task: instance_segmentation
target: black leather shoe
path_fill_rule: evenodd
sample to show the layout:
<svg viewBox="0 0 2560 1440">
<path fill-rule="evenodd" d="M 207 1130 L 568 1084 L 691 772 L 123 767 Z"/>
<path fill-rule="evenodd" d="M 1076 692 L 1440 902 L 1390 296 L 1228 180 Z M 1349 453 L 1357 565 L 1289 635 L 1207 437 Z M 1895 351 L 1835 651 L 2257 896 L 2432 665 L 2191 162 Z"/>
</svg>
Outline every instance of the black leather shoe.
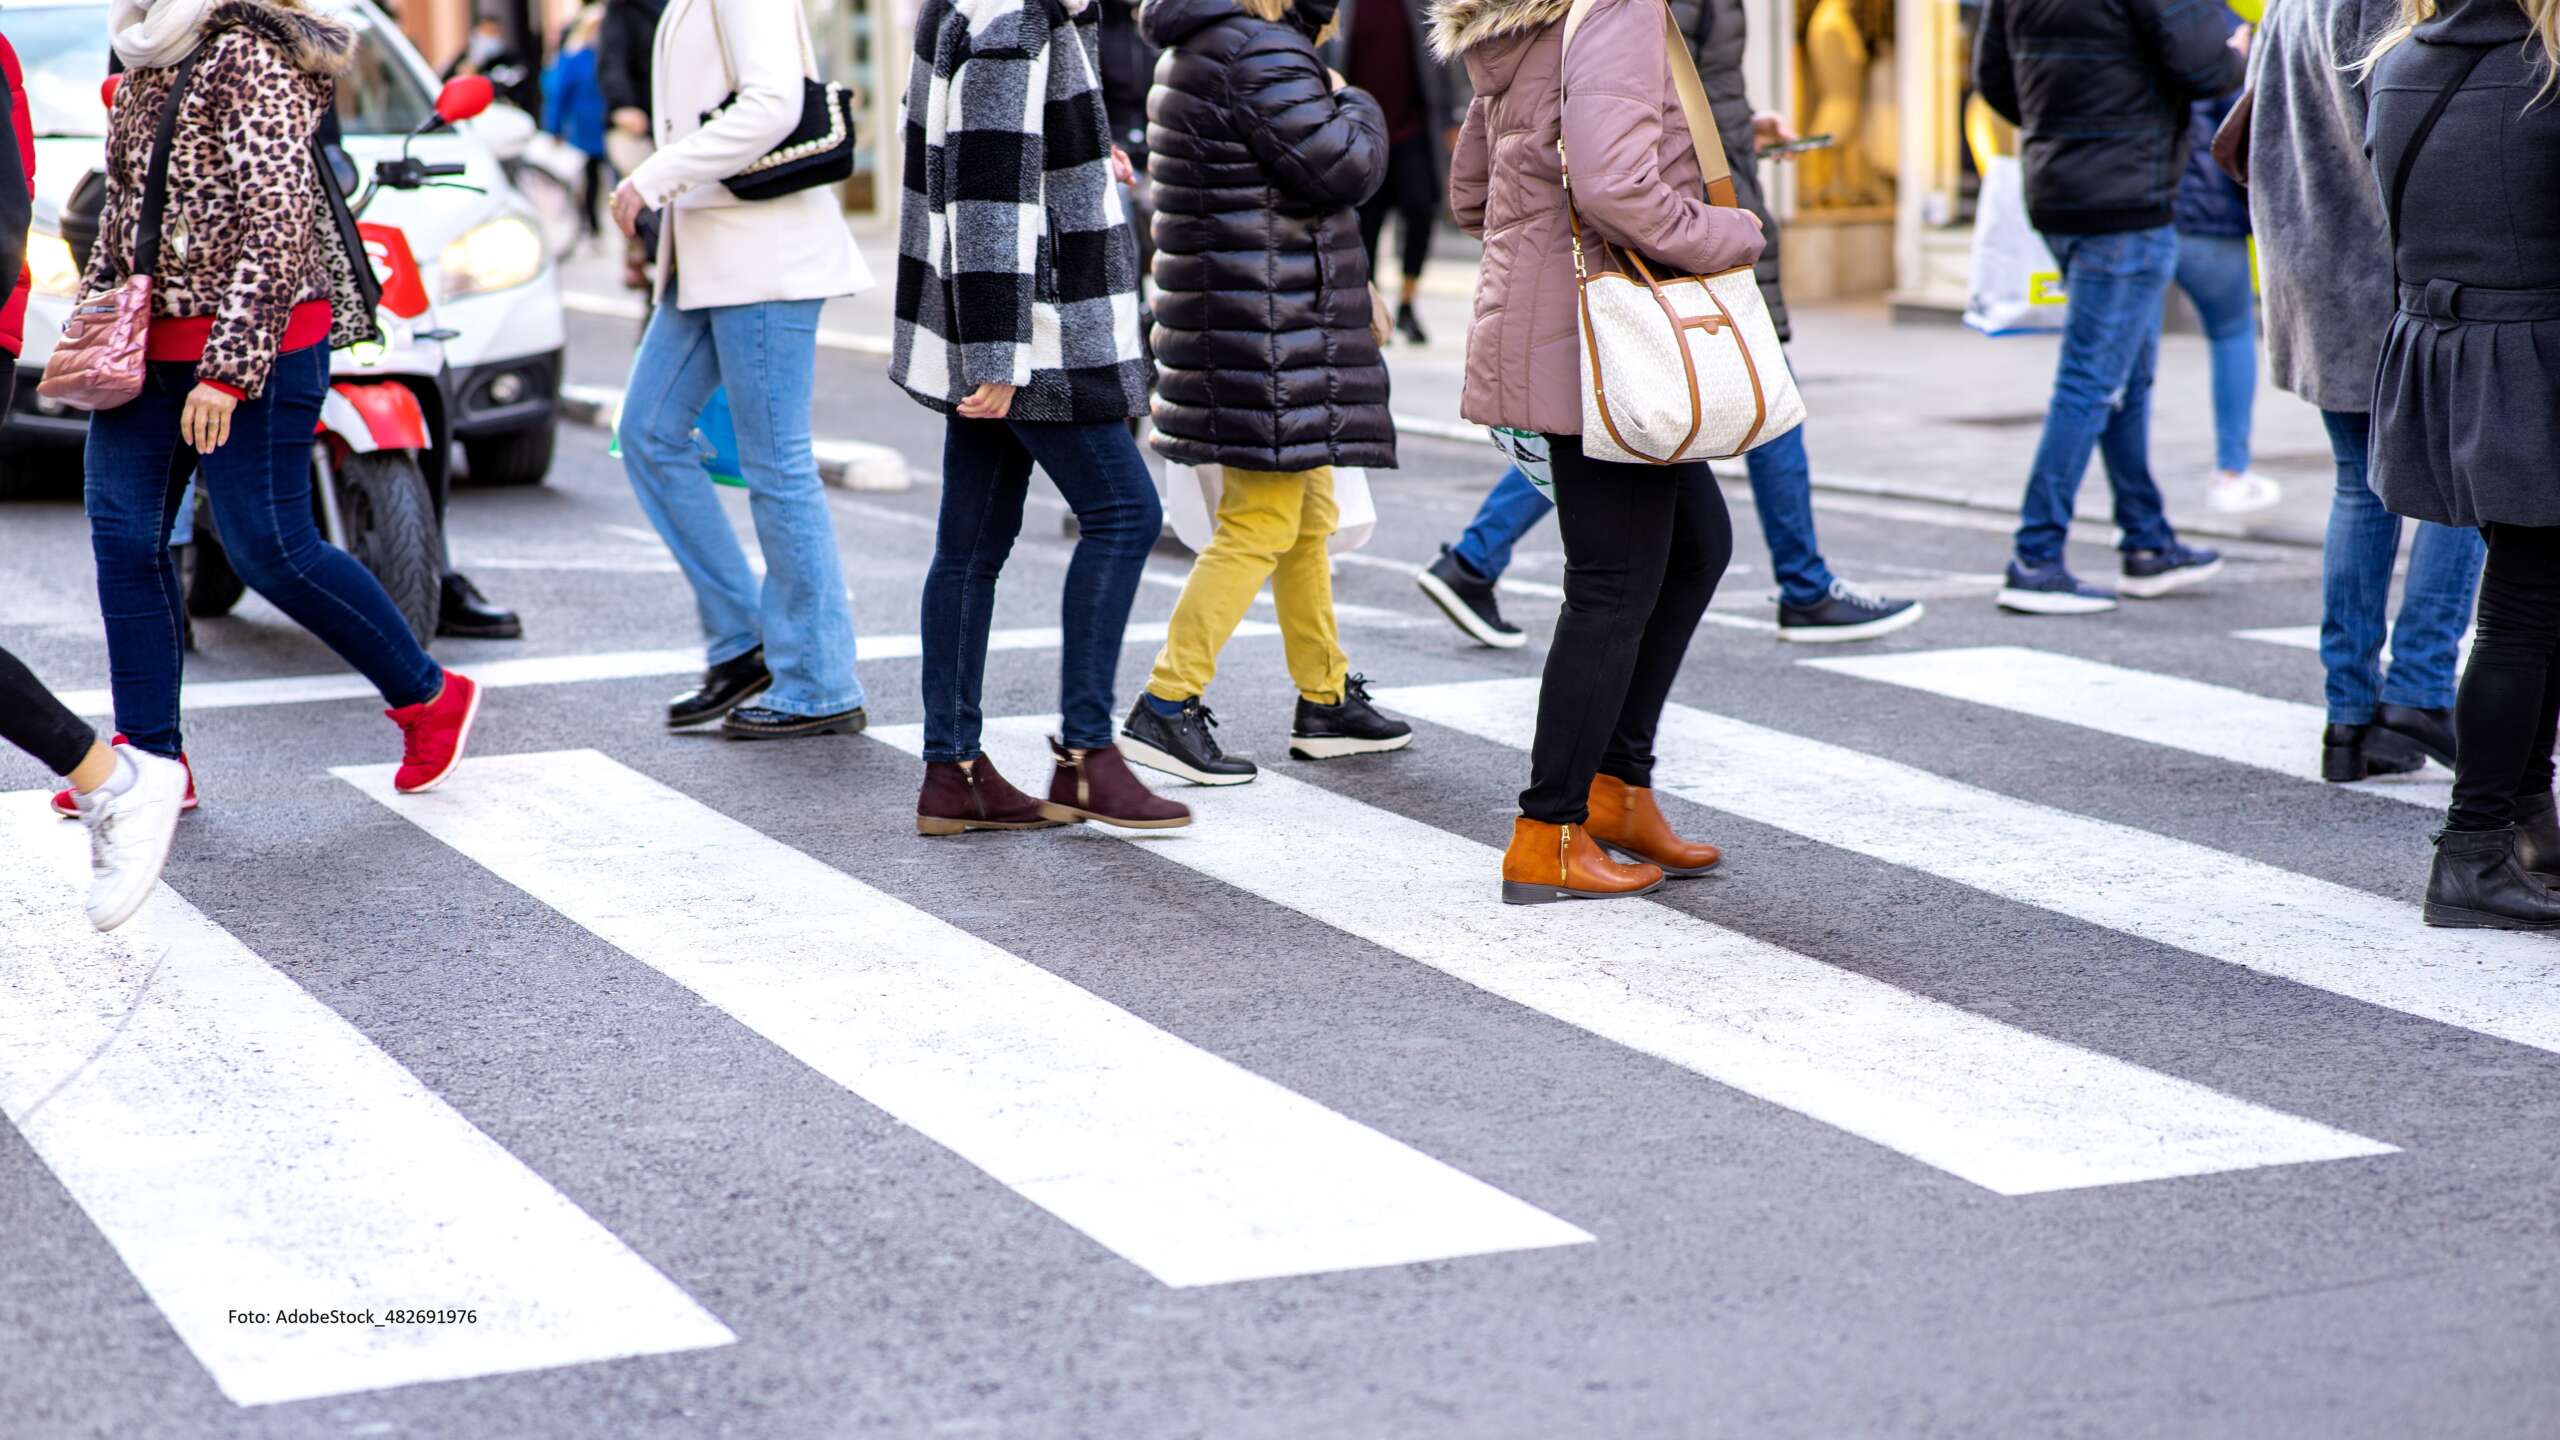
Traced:
<svg viewBox="0 0 2560 1440">
<path fill-rule="evenodd" d="M 2425 924 L 2436 927 L 2517 930 L 2560 930 L 2560 895 L 2528 873 L 2518 856 L 2519 829 L 2512 825 L 2494 830 L 2470 832 L 2440 831 L 2422 914 Z"/>
<path fill-rule="evenodd" d="M 2349 725 L 2329 723 L 2323 734 L 2322 775 L 2325 782 L 2340 783 L 2362 780 L 2372 776 L 2409 773 L 2422 767 L 2427 757 L 2417 746 L 2397 733 L 2369 725 Z"/>
<path fill-rule="evenodd" d="M 2522 797 L 2515 803 L 2515 821 L 2518 831 L 2517 858 L 2527 871 L 2548 884 L 2560 885 L 2560 807 L 2551 793 L 2546 791 L 2538 795 Z"/>
<path fill-rule="evenodd" d="M 465 575 L 448 573 L 442 577 L 437 636 L 504 640 L 523 638 L 523 627 L 518 614 L 492 604 Z"/>
<path fill-rule="evenodd" d="M 667 724 L 673 730 L 718 720 L 770 686 L 772 679 L 760 645 L 743 654 L 706 668 L 699 686 L 669 702 Z"/>
<path fill-rule="evenodd" d="M 745 740 L 790 738 L 831 734 L 852 735 L 860 733 L 867 726 L 867 714 L 861 707 L 826 715 L 798 715 L 759 705 L 749 705 L 731 710 L 721 722 L 720 732 L 729 738 Z"/>
<path fill-rule="evenodd" d="M 1420 323 L 1416 312 L 1410 301 L 1399 305 L 1396 315 L 1395 330 L 1409 342 L 1416 345 L 1428 345 L 1428 337 Z"/>
<path fill-rule="evenodd" d="M 1259 771 L 1251 760 L 1224 754 L 1213 734 L 1216 724 L 1212 712 L 1195 697 L 1187 699 L 1178 715 L 1166 716 L 1159 713 L 1142 693 L 1125 720 L 1117 747 L 1124 761 L 1199 784 L 1213 786 L 1248 784 Z"/>
<path fill-rule="evenodd" d="M 2458 750 L 2452 709 L 2427 710 L 2384 703 L 2377 708 L 2374 724 L 2405 738 L 2430 757 L 2449 768 L 2455 766 Z"/>
</svg>

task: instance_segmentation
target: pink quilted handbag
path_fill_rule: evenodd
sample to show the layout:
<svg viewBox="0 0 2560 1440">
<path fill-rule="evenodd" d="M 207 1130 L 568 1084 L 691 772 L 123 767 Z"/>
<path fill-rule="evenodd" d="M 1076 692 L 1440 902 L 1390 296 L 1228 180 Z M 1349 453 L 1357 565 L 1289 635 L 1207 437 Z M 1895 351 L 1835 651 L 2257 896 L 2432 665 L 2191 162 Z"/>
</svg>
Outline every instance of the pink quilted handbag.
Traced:
<svg viewBox="0 0 2560 1440">
<path fill-rule="evenodd" d="M 38 395 L 77 409 L 94 411 L 118 408 L 139 396 L 145 379 L 153 277 L 159 261 L 170 155 L 175 127 L 197 56 L 192 54 L 180 65 L 159 123 L 136 229 L 131 273 L 115 290 L 81 300 L 67 320 L 38 387 Z"/>
</svg>

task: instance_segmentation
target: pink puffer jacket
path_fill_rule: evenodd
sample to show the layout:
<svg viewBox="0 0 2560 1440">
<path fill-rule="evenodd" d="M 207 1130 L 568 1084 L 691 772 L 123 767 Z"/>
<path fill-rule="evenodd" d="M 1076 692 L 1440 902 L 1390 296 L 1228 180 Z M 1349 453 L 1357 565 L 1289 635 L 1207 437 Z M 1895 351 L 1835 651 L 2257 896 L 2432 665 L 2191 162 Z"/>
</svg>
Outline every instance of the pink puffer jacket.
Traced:
<svg viewBox="0 0 2560 1440">
<path fill-rule="evenodd" d="M 1692 141 L 1671 78 L 1664 28 L 1665 0 L 1597 0 L 1576 36 L 1568 66 L 1561 35 L 1571 0 L 1434 0 L 1433 47 L 1445 58 L 1463 58 L 1475 88 L 1451 171 L 1451 206 L 1459 225 L 1485 242 L 1470 332 L 1461 413 L 1471 422 L 1558 434 L 1580 434 L 1579 312 L 1557 142 L 1561 133 L 1573 164 L 1573 197 L 1583 220 L 1586 253 L 1597 266 L 1596 234 L 1687 273 L 1712 273 L 1755 262 L 1764 241 L 1748 211 L 1707 205 Z"/>
</svg>

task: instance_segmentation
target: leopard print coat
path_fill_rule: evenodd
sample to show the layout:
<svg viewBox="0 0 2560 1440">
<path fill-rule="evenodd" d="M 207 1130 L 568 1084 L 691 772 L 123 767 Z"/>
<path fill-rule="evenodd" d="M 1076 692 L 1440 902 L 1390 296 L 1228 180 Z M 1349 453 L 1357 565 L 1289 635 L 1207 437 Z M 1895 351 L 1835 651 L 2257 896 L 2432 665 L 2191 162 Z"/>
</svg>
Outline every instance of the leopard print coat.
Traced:
<svg viewBox="0 0 2560 1440">
<path fill-rule="evenodd" d="M 353 344 L 374 334 L 374 324 L 322 191 L 310 142 L 354 53 L 355 33 L 339 19 L 269 0 L 225 0 L 207 15 L 195 70 L 174 132 L 160 262 L 153 286 L 154 316 L 215 318 L 196 376 L 229 385 L 253 400 L 262 393 L 292 308 L 301 302 L 326 299 L 334 304 L 331 345 Z M 130 274 L 142 193 L 157 129 L 177 72 L 174 67 L 137 69 L 125 76 L 115 97 L 106 151 L 106 199 L 85 288 L 93 294 L 115 288 Z"/>
</svg>

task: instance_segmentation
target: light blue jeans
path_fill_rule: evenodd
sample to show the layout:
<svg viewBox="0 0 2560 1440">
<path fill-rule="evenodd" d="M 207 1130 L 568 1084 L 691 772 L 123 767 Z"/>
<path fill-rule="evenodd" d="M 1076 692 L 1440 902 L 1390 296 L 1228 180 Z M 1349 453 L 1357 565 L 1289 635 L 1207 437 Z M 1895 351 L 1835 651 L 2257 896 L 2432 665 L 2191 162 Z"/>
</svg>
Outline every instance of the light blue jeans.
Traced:
<svg viewBox="0 0 2560 1440">
<path fill-rule="evenodd" d="M 711 664 L 739 657 L 761 644 L 775 683 L 758 703 L 793 715 L 832 715 L 865 703 L 855 671 L 856 633 L 811 438 L 815 350 L 821 302 L 813 300 L 680 309 L 673 283 L 655 311 L 635 358 L 619 433 L 626 469 L 640 504 L 693 588 Z M 758 583 L 694 443 L 695 423 L 714 390 L 726 384 L 753 520 L 767 575 Z"/>
<path fill-rule="evenodd" d="M 2323 411 L 2336 463 L 2336 486 L 2325 536 L 2320 647 L 2326 674 L 2327 721 L 2338 724 L 2369 724 L 2380 702 L 2432 710 L 2454 704 L 2458 643 L 2468 626 L 2486 549 L 2480 531 L 2417 523 L 2396 627 L 2389 625 L 2388 601 L 2403 519 L 2387 510 L 2368 482 L 2369 415 Z M 2388 628 L 2392 660 L 2386 677 L 2380 660 Z"/>
<path fill-rule="evenodd" d="M 2250 466 L 2254 403 L 2258 381 L 2256 303 L 2248 237 L 2179 234 L 2175 282 L 2196 307 L 2208 340 L 2218 469 L 2232 474 L 2246 471 Z"/>
</svg>

